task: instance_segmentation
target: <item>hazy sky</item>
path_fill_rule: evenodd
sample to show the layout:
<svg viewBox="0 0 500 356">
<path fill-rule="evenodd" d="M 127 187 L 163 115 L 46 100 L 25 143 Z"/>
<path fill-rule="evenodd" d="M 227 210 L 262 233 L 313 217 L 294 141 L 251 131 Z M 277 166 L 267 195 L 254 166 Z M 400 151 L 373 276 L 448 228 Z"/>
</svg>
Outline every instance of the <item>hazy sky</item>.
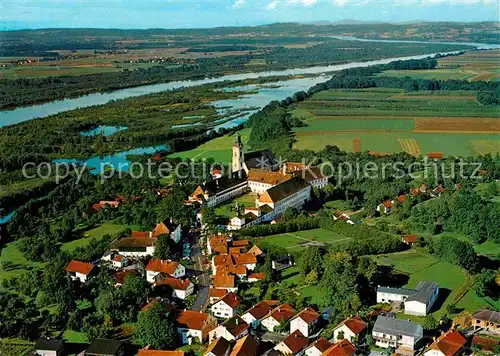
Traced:
<svg viewBox="0 0 500 356">
<path fill-rule="evenodd" d="M 5 29 L 52 27 L 140 28 L 172 28 L 253 25 L 277 22 L 301 22 L 349 19 L 372 21 L 401 22 L 416 20 L 439 21 L 469 21 L 500 20 L 499 0 L 217 0 L 175 0 L 110 0 L 106 1 L 90 0 L 0 0 L 0 28 Z"/>
</svg>

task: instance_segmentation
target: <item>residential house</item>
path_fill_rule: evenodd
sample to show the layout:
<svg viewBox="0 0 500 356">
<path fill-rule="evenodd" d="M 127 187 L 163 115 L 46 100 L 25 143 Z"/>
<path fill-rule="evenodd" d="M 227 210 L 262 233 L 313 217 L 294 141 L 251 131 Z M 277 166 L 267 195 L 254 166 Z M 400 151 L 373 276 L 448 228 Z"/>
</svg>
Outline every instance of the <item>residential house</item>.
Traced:
<svg viewBox="0 0 500 356">
<path fill-rule="evenodd" d="M 423 337 L 423 329 L 421 325 L 410 321 L 396 319 L 384 316 L 378 316 L 374 325 L 372 332 L 372 336 L 377 346 L 385 348 L 391 347 L 396 348 L 396 352 L 405 354 L 410 353 L 417 349 L 417 346 Z"/>
<path fill-rule="evenodd" d="M 107 250 L 101 258 L 101 261 L 108 263 L 114 268 L 116 269 L 120 269 L 126 266 L 128 262 L 127 258 L 123 256 L 119 255 L 116 251 Z"/>
<path fill-rule="evenodd" d="M 175 278 L 180 278 L 184 277 L 186 273 L 186 269 L 183 265 L 176 261 L 169 260 L 151 259 L 145 268 L 146 272 L 146 279 L 149 283 L 153 283 L 157 280 L 159 275 L 169 276 Z"/>
<path fill-rule="evenodd" d="M 345 339 L 349 341 L 354 344 L 356 344 L 363 339 L 367 330 L 367 324 L 363 320 L 356 316 L 345 319 L 333 329 L 333 341 L 339 341 Z"/>
<path fill-rule="evenodd" d="M 260 325 L 260 320 L 268 314 L 277 306 L 279 302 L 275 300 L 265 300 L 258 303 L 243 314 L 242 317 L 254 330 Z"/>
<path fill-rule="evenodd" d="M 124 345 L 123 341 L 116 340 L 112 339 L 94 339 L 85 352 L 85 356 L 120 356 L 124 355 Z"/>
<path fill-rule="evenodd" d="M 459 332 L 454 330 L 451 330 L 438 337 L 424 352 L 424 356 L 451 356 L 460 355 L 467 341 Z"/>
<path fill-rule="evenodd" d="M 248 275 L 248 282 L 252 283 L 255 282 L 262 281 L 266 279 L 266 274 L 261 272 L 259 273 L 253 273 Z"/>
<path fill-rule="evenodd" d="M 243 253 L 241 254 L 224 254 L 213 256 L 212 261 L 212 272 L 214 275 L 217 274 L 219 269 L 224 268 L 228 268 L 232 266 L 237 266 L 244 267 L 248 270 L 255 270 L 257 263 L 257 258 L 253 254 L 247 253 Z"/>
<path fill-rule="evenodd" d="M 294 333 L 297 330 L 299 330 L 303 336 L 308 337 L 310 336 L 318 324 L 320 315 L 312 308 L 308 307 L 296 314 L 290 321 L 290 333 Z"/>
<path fill-rule="evenodd" d="M 230 351 L 231 351 L 231 344 L 229 341 L 222 337 L 218 337 L 210 343 L 207 349 L 203 355 L 204 356 L 228 356 Z"/>
<path fill-rule="evenodd" d="M 176 318 L 176 325 L 178 334 L 180 335 L 182 344 L 192 344 L 194 341 L 204 343 L 207 339 L 210 331 L 217 327 L 217 320 L 212 316 L 201 311 L 185 310 L 177 313 Z"/>
<path fill-rule="evenodd" d="M 409 235 L 404 235 L 402 238 L 402 242 L 406 244 L 406 245 L 413 246 L 418 240 L 418 236 L 415 234 L 407 234 Z"/>
<path fill-rule="evenodd" d="M 340 220 L 338 221 L 343 221 L 348 224 L 352 225 L 356 224 L 354 222 L 349 215 L 340 211 L 335 211 L 332 216 L 335 221 Z"/>
<path fill-rule="evenodd" d="M 58 356 L 62 354 L 64 344 L 64 340 L 57 340 L 45 338 L 41 338 L 36 341 L 34 347 L 35 351 L 35 355 L 40 356 Z"/>
<path fill-rule="evenodd" d="M 492 353 L 500 347 L 500 339 L 493 337 L 488 337 L 484 335 L 474 335 L 472 340 L 471 347 L 474 349 L 480 349 L 482 354 L 483 353 Z"/>
<path fill-rule="evenodd" d="M 146 347 L 138 351 L 137 356 L 184 356 L 186 352 L 182 351 L 177 351 L 157 350 L 153 350 L 148 346 L 146 346 Z"/>
<path fill-rule="evenodd" d="M 306 356 L 320 356 L 332 346 L 332 342 L 331 344 L 325 337 L 322 337 L 306 348 L 305 353 Z"/>
<path fill-rule="evenodd" d="M 297 355 L 303 351 L 305 347 L 309 344 L 308 338 L 301 333 L 300 330 L 296 330 L 288 336 L 282 341 L 277 345 L 276 345 L 274 349 L 280 352 L 284 355 Z"/>
<path fill-rule="evenodd" d="M 276 327 L 280 325 L 281 323 L 286 322 L 292 318 L 295 313 L 295 309 L 288 304 L 283 304 L 276 307 L 272 310 L 263 318 L 262 318 L 260 322 L 263 327 L 272 332 L 274 331 Z"/>
<path fill-rule="evenodd" d="M 500 332 L 500 312 L 491 310 L 484 309 L 480 310 L 473 314 L 472 319 L 472 326 L 474 330 L 484 329 L 485 331 Z"/>
<path fill-rule="evenodd" d="M 209 342 L 221 337 L 231 342 L 232 341 L 240 339 L 248 334 L 249 326 L 240 316 L 237 315 L 231 318 L 230 318 L 225 321 L 220 325 L 214 329 L 209 332 Z"/>
<path fill-rule="evenodd" d="M 264 253 L 257 245 L 253 245 L 248 251 L 247 253 L 249 253 L 255 256 L 255 257 L 259 257 L 264 255 Z"/>
<path fill-rule="evenodd" d="M 343 339 L 334 344 L 324 352 L 321 356 L 352 356 L 356 355 L 357 351 L 356 347 L 346 339 Z"/>
<path fill-rule="evenodd" d="M 402 288 L 387 287 L 379 286 L 377 289 L 377 303 L 386 303 L 403 302 L 407 300 L 409 296 L 415 293 L 415 290 L 412 289 Z"/>
<path fill-rule="evenodd" d="M 115 280 L 115 288 L 119 288 L 120 287 L 124 284 L 126 277 L 131 276 L 135 276 L 139 275 L 138 271 L 135 269 L 131 268 L 129 269 L 123 270 L 116 273 L 113 276 Z"/>
<path fill-rule="evenodd" d="M 210 286 L 209 293 L 209 304 L 213 304 L 214 303 L 226 295 L 229 291 L 228 291 L 224 289 L 217 289 L 212 286 Z"/>
<path fill-rule="evenodd" d="M 159 222 L 155 227 L 152 232 L 153 237 L 157 237 L 163 235 L 168 235 L 175 243 L 179 243 L 181 239 L 182 235 L 182 226 L 179 224 L 174 224 L 172 218 Z"/>
<path fill-rule="evenodd" d="M 227 273 L 217 273 L 214 277 L 212 284 L 215 289 L 220 289 L 231 292 L 237 292 L 238 288 L 236 284 L 236 280 L 235 275 Z"/>
<path fill-rule="evenodd" d="M 436 187 L 437 188 L 432 189 L 430 193 L 431 197 L 441 196 L 445 191 L 446 193 L 446 188 L 441 184 Z"/>
<path fill-rule="evenodd" d="M 223 297 L 214 303 L 211 307 L 211 311 L 214 316 L 221 318 L 229 318 L 233 317 L 236 313 L 236 308 L 240 305 L 242 301 L 241 297 L 232 292 L 229 292 Z"/>
<path fill-rule="evenodd" d="M 230 354 L 230 356 L 257 356 L 257 343 L 253 337 L 249 335 L 246 335 L 246 336 L 236 341 L 235 345 L 232 350 Z"/>
<path fill-rule="evenodd" d="M 75 260 L 71 260 L 68 264 L 65 269 L 68 273 L 70 277 L 73 281 L 78 280 L 82 283 L 84 283 L 95 273 L 97 268 L 93 265 L 88 263 Z"/>
<path fill-rule="evenodd" d="M 132 236 L 120 238 L 111 243 L 110 248 L 111 250 L 116 252 L 121 256 L 137 258 L 144 258 L 148 256 L 153 256 L 157 239 L 149 235 L 152 235 L 147 232 L 140 232 L 142 233 L 134 232 Z"/>
<path fill-rule="evenodd" d="M 169 286 L 172 290 L 172 297 L 184 300 L 185 299 L 194 293 L 194 284 L 188 279 L 179 279 L 170 277 L 166 277 L 166 278 L 154 283 L 154 287 L 156 288 L 160 286 Z"/>
<path fill-rule="evenodd" d="M 377 211 L 377 212 L 381 213 L 388 214 L 391 212 L 393 205 L 392 201 L 388 200 L 386 200 L 379 204 L 376 209 Z"/>
</svg>

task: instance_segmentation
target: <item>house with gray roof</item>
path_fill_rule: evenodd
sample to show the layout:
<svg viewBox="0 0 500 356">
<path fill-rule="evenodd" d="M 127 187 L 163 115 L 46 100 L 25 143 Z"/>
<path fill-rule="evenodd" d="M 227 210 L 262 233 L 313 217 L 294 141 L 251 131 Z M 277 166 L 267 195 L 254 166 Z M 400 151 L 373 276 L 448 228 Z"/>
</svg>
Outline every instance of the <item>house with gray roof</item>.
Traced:
<svg viewBox="0 0 500 356">
<path fill-rule="evenodd" d="M 428 314 L 438 297 L 439 291 L 439 287 L 436 283 L 428 281 L 421 281 L 416 287 L 415 289 L 402 288 L 384 287 L 379 286 L 377 289 L 377 303 L 399 303 L 404 305 L 404 313 L 409 315 L 424 316 Z"/>
<path fill-rule="evenodd" d="M 372 336 L 377 346 L 384 348 L 392 347 L 396 349 L 396 353 L 407 355 L 413 355 L 413 353 L 417 348 L 419 343 L 423 337 L 423 329 L 421 325 L 410 321 L 402 320 L 379 315 L 372 330 Z"/>
</svg>

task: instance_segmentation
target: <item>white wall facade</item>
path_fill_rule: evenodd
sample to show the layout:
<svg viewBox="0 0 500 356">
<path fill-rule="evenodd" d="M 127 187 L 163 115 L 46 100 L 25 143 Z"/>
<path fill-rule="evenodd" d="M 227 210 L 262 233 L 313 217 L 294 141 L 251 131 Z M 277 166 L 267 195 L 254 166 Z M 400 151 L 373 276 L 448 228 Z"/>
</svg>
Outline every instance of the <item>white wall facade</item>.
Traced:
<svg viewBox="0 0 500 356">
<path fill-rule="evenodd" d="M 408 295 L 401 294 L 395 293 L 389 293 L 381 292 L 377 291 L 377 303 L 384 303 L 397 302 L 401 302 L 405 301 L 408 297 Z"/>
<path fill-rule="evenodd" d="M 310 331 L 310 326 L 303 320 L 299 317 L 297 317 L 290 322 L 290 334 L 297 330 L 299 330 L 304 336 L 309 337 Z"/>
<path fill-rule="evenodd" d="M 190 282 L 190 283 L 186 289 L 187 290 L 175 289 L 173 290 L 172 294 L 174 298 L 178 298 L 183 300 L 194 293 L 194 284 Z"/>
<path fill-rule="evenodd" d="M 213 196 L 208 197 L 205 204 L 209 207 L 214 207 L 222 203 L 245 193 L 248 191 L 248 184 L 246 181 L 237 185 L 224 190 L 220 192 Z"/>
<path fill-rule="evenodd" d="M 311 347 L 305 350 L 305 355 L 308 356 L 321 356 L 322 354 L 322 352 L 315 347 Z"/>
<path fill-rule="evenodd" d="M 211 307 L 211 311 L 214 316 L 222 318 L 229 318 L 233 317 L 235 313 L 234 309 L 223 301 L 222 300 L 218 302 L 217 302 Z"/>
<path fill-rule="evenodd" d="M 404 305 L 404 314 L 419 316 L 426 316 L 427 314 L 427 305 L 424 303 L 417 301 L 406 301 Z"/>
<path fill-rule="evenodd" d="M 346 339 L 352 343 L 355 344 L 355 342 L 356 334 L 355 334 L 345 325 L 341 325 L 341 326 L 335 329 L 334 328 L 333 335 L 334 341 L 340 341 L 338 335 L 339 333 L 343 332 L 344 336 L 343 338 Z"/>
<path fill-rule="evenodd" d="M 269 318 L 266 318 L 261 321 L 261 325 L 271 332 L 273 332 L 275 327 L 279 326 L 280 323 L 272 317 L 267 317 Z"/>
<path fill-rule="evenodd" d="M 246 330 L 236 337 L 229 332 L 223 325 L 221 325 L 209 332 L 209 342 L 210 342 L 220 337 L 222 337 L 228 341 L 233 341 L 241 338 L 247 335 L 248 333 L 248 329 Z"/>
<path fill-rule="evenodd" d="M 202 338 L 202 332 L 201 330 L 197 330 L 184 328 L 177 328 L 177 333 L 181 336 L 181 340 L 183 345 L 192 343 L 194 338 L 198 338 L 200 340 L 198 341 L 203 341 Z"/>
</svg>

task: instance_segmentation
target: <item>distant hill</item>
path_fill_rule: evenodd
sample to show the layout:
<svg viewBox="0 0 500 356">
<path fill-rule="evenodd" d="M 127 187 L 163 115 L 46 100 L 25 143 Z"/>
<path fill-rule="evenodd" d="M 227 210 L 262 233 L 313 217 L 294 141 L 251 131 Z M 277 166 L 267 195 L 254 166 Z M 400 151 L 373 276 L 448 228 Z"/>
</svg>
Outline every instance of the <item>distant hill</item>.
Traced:
<svg viewBox="0 0 500 356">
<path fill-rule="evenodd" d="M 305 23 L 308 24 L 321 26 L 330 25 L 367 25 L 380 24 L 384 24 L 384 22 L 376 21 L 365 21 L 350 19 L 342 19 L 344 20 L 332 21 L 317 21 Z"/>
</svg>

